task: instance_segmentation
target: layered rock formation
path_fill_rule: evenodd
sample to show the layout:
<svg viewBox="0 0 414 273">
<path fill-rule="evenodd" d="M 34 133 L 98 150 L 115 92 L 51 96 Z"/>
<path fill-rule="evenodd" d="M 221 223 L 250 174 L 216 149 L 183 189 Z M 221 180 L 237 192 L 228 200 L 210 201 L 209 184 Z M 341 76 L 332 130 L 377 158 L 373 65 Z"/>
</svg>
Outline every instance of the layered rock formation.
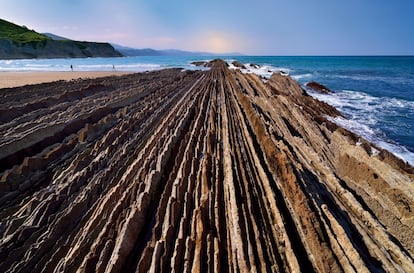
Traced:
<svg viewBox="0 0 414 273">
<path fill-rule="evenodd" d="M 328 121 L 326 117 L 340 115 L 333 107 L 309 97 L 291 77 L 275 74 L 265 83 L 258 76 L 228 69 L 223 61 L 214 61 L 209 71 L 183 71 L 176 69 L 101 79 L 54 83 L 0 90 L 0 155 L 2 176 L 0 186 L 0 272 L 414 272 L 414 211 L 413 169 L 387 152 Z"/>
</svg>

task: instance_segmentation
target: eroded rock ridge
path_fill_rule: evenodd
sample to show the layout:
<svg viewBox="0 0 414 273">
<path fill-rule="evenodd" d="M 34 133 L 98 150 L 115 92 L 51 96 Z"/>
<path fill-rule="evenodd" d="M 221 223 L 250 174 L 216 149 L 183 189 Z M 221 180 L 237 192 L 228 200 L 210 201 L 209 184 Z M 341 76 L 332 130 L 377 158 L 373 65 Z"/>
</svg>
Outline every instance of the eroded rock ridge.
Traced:
<svg viewBox="0 0 414 273">
<path fill-rule="evenodd" d="M 414 205 L 413 169 L 387 152 L 328 121 L 326 117 L 341 115 L 334 108 L 307 95 L 294 80 L 285 75 L 275 74 L 266 82 L 256 75 L 228 69 L 222 60 L 211 62 L 209 71 L 183 71 L 176 69 L 91 80 L 60 82 L 0 90 L 0 173 L 0 272 L 414 272 Z"/>
</svg>

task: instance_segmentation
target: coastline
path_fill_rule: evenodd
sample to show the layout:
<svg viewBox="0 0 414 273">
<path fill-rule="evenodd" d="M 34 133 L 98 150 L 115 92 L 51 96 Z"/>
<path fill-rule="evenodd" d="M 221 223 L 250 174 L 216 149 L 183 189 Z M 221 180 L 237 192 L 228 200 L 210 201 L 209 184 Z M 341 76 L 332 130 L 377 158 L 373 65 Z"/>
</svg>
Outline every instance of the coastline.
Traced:
<svg viewBox="0 0 414 273">
<path fill-rule="evenodd" d="M 110 76 L 119 76 L 133 73 L 135 72 L 123 71 L 73 71 L 75 72 L 67 71 L 21 71 L 17 72 L 0 72 L 0 89 L 5 88 L 9 88 L 16 87 L 33 84 L 37 84 L 57 81 L 62 80 L 68 81 L 72 80 L 81 79 L 85 79 L 89 78 L 91 79 Z"/>
<path fill-rule="evenodd" d="M 0 235 L 0 269 L 43 268 L 47 271 L 64 262 L 80 270 L 86 264 L 93 272 L 105 267 L 110 272 L 146 272 L 163 267 L 181 269 L 187 266 L 184 256 L 190 256 L 191 271 L 198 272 L 200 261 L 210 261 L 204 267 L 217 265 L 217 272 L 236 267 L 247 273 L 251 268 L 278 268 L 280 272 L 339 272 L 353 264 L 355 272 L 388 271 L 413 272 L 414 227 L 414 168 L 393 155 L 334 123 L 328 118 L 341 116 L 337 109 L 307 95 L 296 81 L 282 73 L 274 73 L 266 83 L 259 76 L 229 69 L 224 61 L 214 60 L 209 71 L 191 71 L 171 69 L 115 77 L 37 85 L 1 90 L 0 95 L 0 178 L 0 220 L 8 225 Z M 264 239 L 251 240 L 252 234 Z M 46 254 L 51 260 L 37 258 Z M 142 246 L 143 250 L 136 254 L 135 249 Z M 221 255 L 222 263 L 215 264 Z"/>
<path fill-rule="evenodd" d="M 300 57 L 254 56 L 222 56 L 229 62 L 236 60 L 244 64 L 252 73 L 269 78 L 272 72 L 284 71 L 288 73 L 302 85 L 310 81 L 321 82 L 336 92 L 328 95 L 318 94 L 311 94 L 319 99 L 332 105 L 342 112 L 349 119 L 345 120 L 335 120 L 347 129 L 366 138 L 381 147 L 389 150 L 414 166 L 414 142 L 411 137 L 414 133 L 414 103 L 407 90 L 414 89 L 414 82 L 411 76 L 414 71 L 411 69 L 413 58 L 395 58 L 391 56 L 385 57 L 369 58 L 362 56 L 349 58 L 345 56 L 329 57 L 304 56 Z M 58 71 L 71 76 L 70 63 L 75 68 L 73 73 L 115 72 L 112 65 L 116 66 L 116 71 L 126 71 L 134 73 L 170 68 L 197 69 L 190 63 L 197 60 L 203 61 L 211 60 L 213 56 L 199 57 L 178 57 L 149 56 L 143 57 L 67 59 L 44 59 L 0 61 L 0 88 L 60 80 L 59 77 L 43 80 L 28 79 L 23 73 L 37 73 L 36 77 L 43 77 L 43 71 L 53 72 Z M 5 79 L 8 74 L 3 73 L 18 73 L 18 84 L 11 84 L 11 80 Z M 249 64 L 257 64 L 259 67 L 253 67 Z M 87 77 L 82 75 L 76 78 Z"/>
</svg>

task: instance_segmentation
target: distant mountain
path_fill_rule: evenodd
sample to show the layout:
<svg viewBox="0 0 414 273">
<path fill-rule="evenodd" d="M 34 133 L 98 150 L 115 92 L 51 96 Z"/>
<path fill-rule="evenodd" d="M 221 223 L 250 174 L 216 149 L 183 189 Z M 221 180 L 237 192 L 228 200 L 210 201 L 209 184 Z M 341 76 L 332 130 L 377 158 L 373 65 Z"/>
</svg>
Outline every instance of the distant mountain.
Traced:
<svg viewBox="0 0 414 273">
<path fill-rule="evenodd" d="M 123 46 L 111 43 L 113 44 L 111 44 L 114 48 L 114 49 L 121 53 L 122 55 L 127 56 L 160 56 L 162 55 L 161 52 L 153 49 L 148 48 L 142 49 L 137 49 Z"/>
<path fill-rule="evenodd" d="M 125 56 L 218 56 L 222 55 L 229 56 L 237 56 L 244 55 L 239 53 L 234 53 L 218 54 L 206 52 L 198 52 L 186 51 L 174 49 L 161 50 L 157 50 L 149 48 L 139 49 L 128 47 L 111 43 L 114 48 Z"/>
<path fill-rule="evenodd" d="M 19 26 L 13 23 L 0 19 L 0 59 L 20 59 L 43 58 L 71 58 L 94 57 L 119 57 L 123 55 L 117 51 L 108 43 L 103 43 L 76 41 L 66 39 L 62 37 L 52 34 L 52 36 L 41 34 L 24 26 Z"/>
</svg>

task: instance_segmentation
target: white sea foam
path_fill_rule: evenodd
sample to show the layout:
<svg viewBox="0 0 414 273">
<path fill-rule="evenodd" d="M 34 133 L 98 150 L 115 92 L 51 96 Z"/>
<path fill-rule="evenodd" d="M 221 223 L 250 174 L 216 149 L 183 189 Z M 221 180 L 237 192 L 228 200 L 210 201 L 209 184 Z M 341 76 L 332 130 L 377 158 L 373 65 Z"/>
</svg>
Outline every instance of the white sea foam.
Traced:
<svg viewBox="0 0 414 273">
<path fill-rule="evenodd" d="M 231 63 L 235 60 L 227 60 L 230 69 L 237 69 L 246 74 L 252 73 L 265 78 L 269 79 L 273 73 L 278 73 L 289 74 L 291 73 L 291 69 L 282 67 L 277 67 L 270 65 L 265 65 L 267 64 L 261 65 L 257 65 L 249 63 L 243 64 L 246 68 L 244 69 L 235 66 Z"/>
<path fill-rule="evenodd" d="M 75 69 L 82 71 L 97 71 L 101 70 L 105 71 L 107 70 L 111 70 L 115 67 L 116 70 L 127 71 L 133 71 L 138 72 L 149 71 L 158 70 L 166 67 L 163 66 L 158 64 L 144 63 L 136 63 L 134 64 L 113 64 L 115 65 L 109 64 L 93 64 L 81 65 L 75 66 Z"/>
<path fill-rule="evenodd" d="M 360 113 L 364 115 L 364 116 L 373 114 L 375 115 L 387 112 L 391 112 L 395 109 L 403 109 L 412 113 L 414 113 L 414 101 L 409 101 L 395 98 L 383 97 L 375 97 L 363 92 L 350 90 L 345 90 L 331 94 L 322 94 L 314 92 L 307 90 L 311 95 L 319 99 L 331 104 L 336 107 L 346 112 L 347 108 L 357 110 L 357 112 L 351 111 L 355 114 Z"/>
<path fill-rule="evenodd" d="M 12 72 L 19 71 L 70 71 L 70 66 L 72 65 L 75 71 L 112 71 L 114 68 L 118 71 L 131 71 L 135 72 L 152 71 L 167 68 L 183 68 L 187 70 L 207 70 L 210 68 L 204 67 L 199 67 L 191 65 L 186 59 L 185 61 L 157 58 L 155 56 L 153 61 L 150 57 L 125 57 L 123 58 L 109 58 L 59 59 L 40 59 L 0 61 L 0 71 L 8 71 Z"/>
<path fill-rule="evenodd" d="M 14 60 L 0 60 L 0 64 L 10 65 L 13 64 Z"/>
<path fill-rule="evenodd" d="M 374 143 L 380 147 L 388 150 L 414 166 L 414 153 L 410 151 L 405 147 L 388 139 L 379 129 L 373 129 L 380 127 L 386 127 L 390 131 L 398 132 L 402 127 L 400 114 L 403 109 L 408 117 L 414 117 L 414 102 L 394 98 L 382 97 L 373 97 L 363 92 L 347 90 L 331 94 L 321 94 L 307 90 L 312 96 L 335 107 L 343 113 L 347 118 L 338 117 L 336 118 L 331 118 L 332 121 Z M 379 127 L 378 123 L 382 123 Z"/>
<path fill-rule="evenodd" d="M 358 75 L 331 75 L 330 78 L 336 78 L 353 80 L 364 81 L 380 81 L 386 79 L 383 77 L 376 76 Z"/>
<path fill-rule="evenodd" d="M 158 64 L 134 63 L 136 64 L 78 64 L 74 63 L 73 66 L 75 71 L 109 71 L 114 69 L 121 71 L 131 71 L 138 72 L 158 70 L 166 67 Z M 16 66 L 8 67 L 0 67 L 0 71 L 70 71 L 70 64 L 59 64 L 55 65 L 51 64 L 26 64 L 26 65 L 15 67 Z"/>
<path fill-rule="evenodd" d="M 229 68 L 230 69 L 234 69 L 232 70 L 236 69 L 240 69 L 239 68 L 233 65 L 232 62 L 228 62 Z"/>
<path fill-rule="evenodd" d="M 50 66 L 22 66 L 20 67 L 0 67 L 0 71 L 8 72 L 12 72 L 21 71 L 28 72 L 32 71 L 36 72 L 43 71 L 63 71 L 63 69 L 59 70 L 54 67 Z"/>
<path fill-rule="evenodd" d="M 378 133 L 374 133 L 374 130 L 362 124 L 358 123 L 354 121 L 348 120 L 341 118 L 333 118 L 332 121 L 345 128 L 356 133 L 366 139 L 374 143 L 380 147 L 389 151 L 401 159 L 405 161 L 414 166 L 414 153 L 410 151 L 404 146 L 393 143 L 389 140 L 382 137 Z M 373 148 L 372 151 L 375 155 L 376 149 Z"/>
<path fill-rule="evenodd" d="M 29 67 L 42 67 L 40 68 L 47 67 L 51 67 L 54 65 L 48 64 L 28 64 L 24 66 Z"/>
<path fill-rule="evenodd" d="M 331 117 L 326 117 L 331 121 L 348 130 L 353 132 L 357 134 L 380 147 L 389 151 L 401 159 L 405 161 L 414 166 L 414 153 L 410 151 L 405 147 L 392 142 L 381 135 L 381 133 L 364 124 L 360 123 L 356 121 L 340 117 L 333 118 Z M 378 150 L 372 147 L 372 154 L 374 155 L 378 154 Z M 361 143 L 357 143 L 357 145 Z"/>
<path fill-rule="evenodd" d="M 309 73 L 304 74 L 292 75 L 291 77 L 296 80 L 299 80 L 307 78 L 312 78 L 313 76 L 313 74 Z"/>
</svg>

